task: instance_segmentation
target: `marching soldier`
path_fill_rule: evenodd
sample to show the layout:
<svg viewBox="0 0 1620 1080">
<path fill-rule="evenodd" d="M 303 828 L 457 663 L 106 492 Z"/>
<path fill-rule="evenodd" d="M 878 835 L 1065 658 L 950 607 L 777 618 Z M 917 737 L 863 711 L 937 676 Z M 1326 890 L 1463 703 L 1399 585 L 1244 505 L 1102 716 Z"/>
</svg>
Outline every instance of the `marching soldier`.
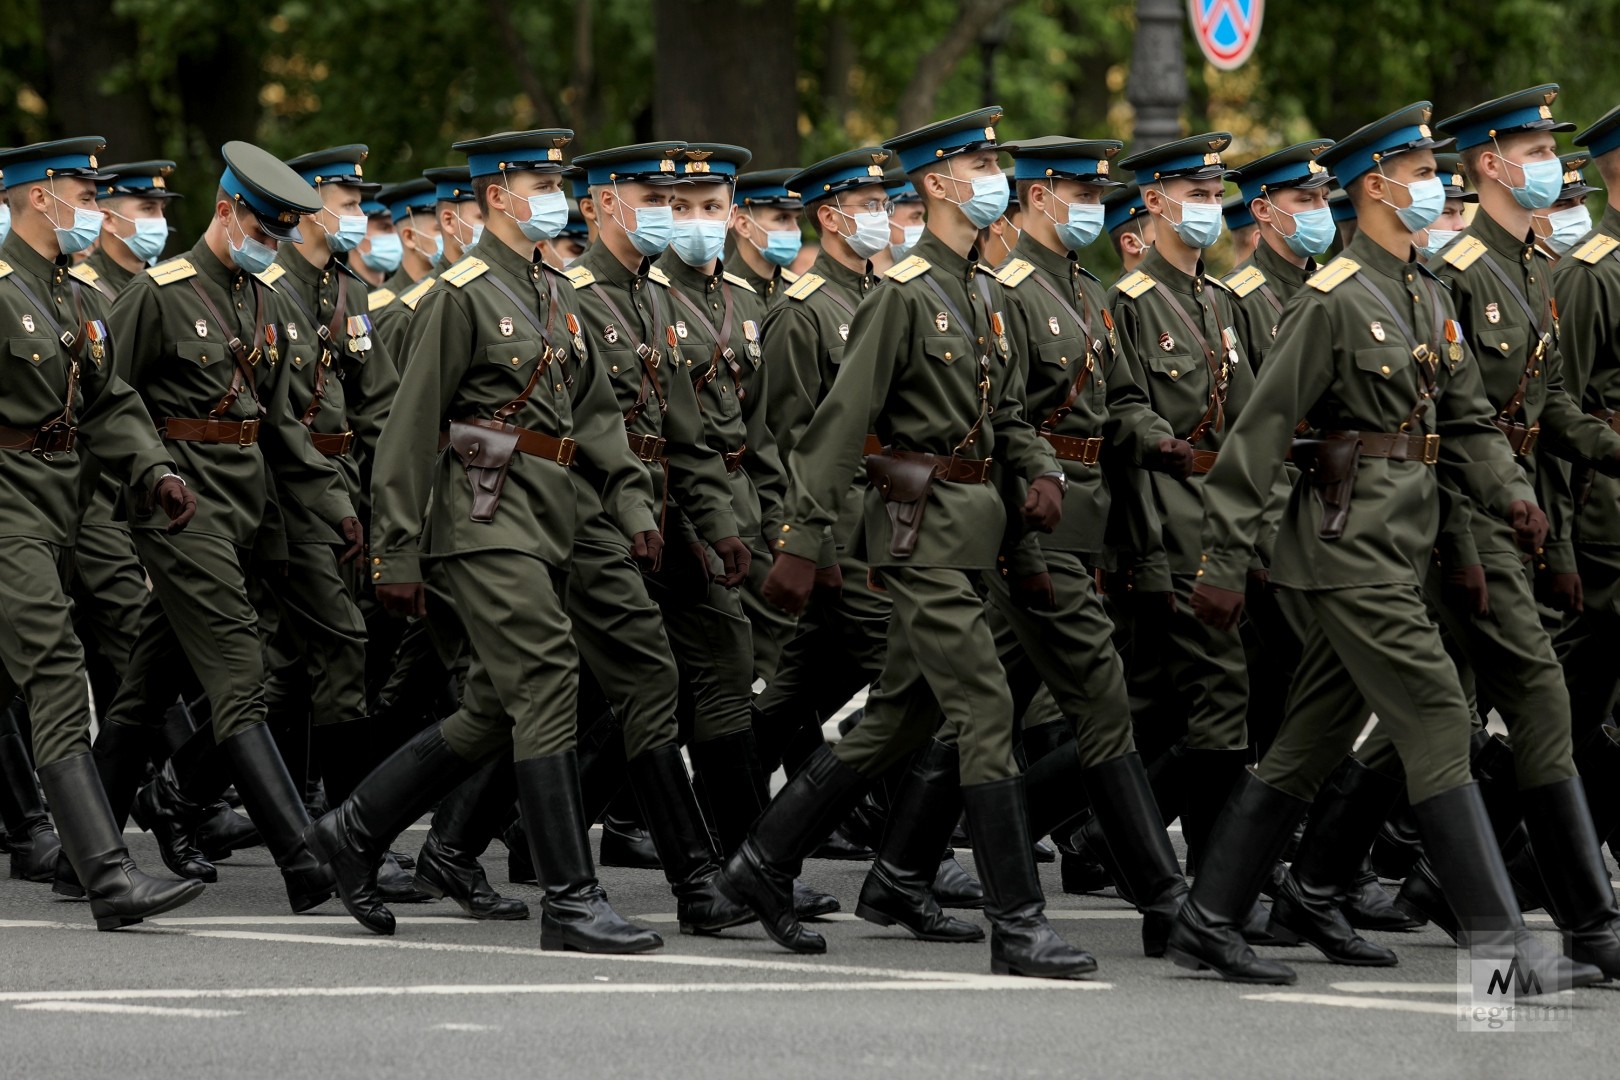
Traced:
<svg viewBox="0 0 1620 1080">
<path fill-rule="evenodd" d="M 735 270 L 772 307 L 784 297 L 786 288 L 797 280 L 797 276 L 787 269 L 799 254 L 803 242 L 798 217 L 804 207 L 798 192 L 788 189 L 787 183 L 799 170 L 789 168 L 738 174 L 733 198 L 737 209 L 730 226 L 738 261 Z"/>
<path fill-rule="evenodd" d="M 120 820 L 134 791 L 126 788 L 122 804 L 110 802 L 104 780 L 110 763 L 92 755 L 84 654 L 74 630 L 66 585 L 80 513 L 82 452 L 92 449 L 101 463 L 126 483 L 140 520 L 177 538 L 195 516 L 198 504 L 133 389 L 116 374 L 106 299 L 94 286 L 97 274 L 68 260 L 93 243 L 104 218 L 96 207 L 100 137 L 90 136 L 0 151 L 13 227 L 0 248 L 0 312 L 10 347 L 0 394 L 0 481 L 7 508 L 0 547 L 0 699 L 8 703 L 21 690 L 32 718 L 34 759 L 60 835 L 60 848 L 89 898 L 98 929 L 112 930 L 173 909 L 201 895 L 203 884 L 152 879 L 137 868 L 122 841 Z M 7 772 L 0 782 L 34 788 L 20 738 L 10 732 Z M 35 834 L 42 855 L 49 844 L 42 834 Z"/>
<path fill-rule="evenodd" d="M 1068 978 L 1095 970 L 1095 959 L 1060 939 L 1048 922 L 1033 859 L 1025 787 L 1012 755 L 1013 704 L 974 579 L 993 569 L 1010 502 L 1029 527 L 1049 531 L 1061 520 L 1065 475 L 1021 414 L 1023 359 L 1008 338 L 1001 288 L 975 259 L 979 235 L 1006 210 L 1007 182 L 997 167 L 994 125 L 1002 111 L 992 107 L 915 131 L 889 142 L 928 206 L 928 231 L 856 314 L 836 380 L 794 445 L 787 519 L 781 526 L 766 595 L 792 613 L 803 609 L 816 585 L 828 531 L 844 515 L 853 473 L 873 428 L 885 449 L 868 457 L 867 532 L 878 561 L 876 579 L 894 603 L 879 698 L 865 718 L 836 748 L 820 748 L 767 808 L 722 873 L 722 888 L 754 909 L 773 940 L 795 952 L 822 953 L 826 941 L 794 918 L 790 886 L 796 865 L 849 811 L 873 779 L 913 750 L 928 747 L 940 711 L 959 736 L 961 795 L 972 827 L 992 928 L 992 969 L 998 973 Z M 882 157 L 872 156 L 870 176 L 880 185 Z M 932 862 L 939 848 L 913 853 Z M 992 463 L 1002 470 L 1001 483 L 992 484 Z"/>
<path fill-rule="evenodd" d="M 885 180 L 891 208 L 890 217 L 890 254 L 894 263 L 905 258 L 920 239 L 925 226 L 925 211 L 922 199 L 902 170 L 896 167 L 886 171 Z"/>
<path fill-rule="evenodd" d="M 1104 199 L 1104 228 L 1116 253 L 1122 264 L 1122 277 L 1135 271 L 1156 240 L 1156 225 L 1152 216 L 1147 213 L 1138 185 L 1133 182 L 1111 191 Z"/>
<path fill-rule="evenodd" d="M 581 257 L 589 245 L 589 228 L 575 201 L 570 201 L 567 221 L 558 236 L 540 242 L 539 247 L 543 258 L 556 269 L 565 270 Z"/>
<path fill-rule="evenodd" d="M 177 788 L 190 804 L 207 805 L 232 780 L 283 874 L 290 904 L 298 913 L 331 897 L 331 878 L 308 852 L 300 835 L 309 818 L 266 723 L 263 653 L 247 585 L 250 554 L 266 522 L 272 482 L 295 494 L 325 530 L 328 545 L 346 544 L 345 561 L 359 557 L 364 535 L 341 475 L 287 408 L 288 351 L 298 343 L 280 317 L 273 288 L 259 279 L 274 263 L 276 243 L 300 241 L 299 219 L 322 209 L 320 197 L 297 173 L 256 146 L 234 141 L 221 148 L 226 163 L 209 228 L 187 255 L 162 263 L 131 281 L 112 307 L 113 348 L 119 367 L 159 421 L 167 446 L 197 480 L 201 506 L 195 528 L 176 536 L 157 530 L 137 499 L 128 500 L 137 548 L 154 585 L 126 677 L 96 741 L 113 807 L 126 808 L 175 691 L 178 672 L 189 662 L 210 702 L 213 717 L 197 736 L 216 744 L 230 775 L 207 765 L 213 755 L 188 755 Z"/>
<path fill-rule="evenodd" d="M 1601 970 L 1544 954 L 1527 935 L 1468 763 L 1470 712 L 1422 595 L 1439 524 L 1437 474 L 1467 492 L 1529 551 L 1541 545 L 1547 527 L 1530 485 L 1490 422 L 1481 368 L 1443 286 L 1414 259 L 1413 233 L 1433 223 L 1445 196 L 1434 167 L 1428 103 L 1419 103 L 1364 127 L 1319 155 L 1354 199 L 1362 229 L 1345 253 L 1315 274 L 1288 309 L 1255 391 L 1206 481 L 1205 545 L 1193 601 L 1198 616 L 1220 630 L 1235 626 L 1274 480 L 1301 416 L 1315 435 L 1293 445 L 1301 474 L 1280 529 L 1271 569 L 1273 580 L 1302 606 L 1303 653 L 1284 726 L 1255 771 L 1243 770 L 1209 840 L 1190 896 L 1170 933 L 1169 954 L 1177 963 L 1241 982 L 1292 983 L 1291 968 L 1256 956 L 1239 931 L 1280 850 L 1324 780 L 1349 751 L 1370 708 L 1395 742 L 1425 844 L 1478 957 L 1518 958 L 1551 991 L 1603 979 Z M 1295 862 L 1288 902 L 1317 929 L 1312 944 L 1343 947 L 1342 962 L 1389 963 L 1392 953 L 1354 938 L 1335 906 L 1362 852 L 1332 865 Z M 1359 698 L 1359 708 L 1301 712 L 1320 696 Z M 1391 802 L 1400 783 L 1376 773 L 1358 784 Z"/>
<path fill-rule="evenodd" d="M 1444 208 L 1434 224 L 1416 234 L 1420 252 L 1426 258 L 1434 256 L 1451 243 L 1467 227 L 1466 204 L 1479 202 L 1477 194 L 1468 191 L 1459 155 L 1452 153 L 1435 154 L 1438 169 L 1445 193 Z"/>
<path fill-rule="evenodd" d="M 386 188 L 379 194 L 387 199 L 403 251 L 399 268 L 384 284 L 383 288 L 372 292 L 369 311 L 377 335 L 397 365 L 403 361 L 405 333 L 411 311 L 431 283 L 442 240 L 438 216 L 435 211 L 437 203 L 437 187 L 431 180 L 421 177 Z"/>
<path fill-rule="evenodd" d="M 1560 160 L 1564 172 L 1562 186 L 1557 200 L 1549 207 L 1534 213 L 1531 220 L 1538 242 L 1556 263 L 1592 231 L 1592 217 L 1586 205 L 1588 196 L 1599 189 L 1587 183 L 1583 171 L 1590 159 L 1586 153 L 1561 155 Z"/>
</svg>

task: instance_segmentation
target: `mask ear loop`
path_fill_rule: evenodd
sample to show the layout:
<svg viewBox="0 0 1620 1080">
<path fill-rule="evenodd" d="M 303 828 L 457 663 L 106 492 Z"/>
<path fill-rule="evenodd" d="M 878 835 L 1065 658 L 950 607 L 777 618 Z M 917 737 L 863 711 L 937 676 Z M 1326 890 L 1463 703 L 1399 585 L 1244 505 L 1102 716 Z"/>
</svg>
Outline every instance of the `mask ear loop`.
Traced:
<svg viewBox="0 0 1620 1080">
<path fill-rule="evenodd" d="M 1267 193 L 1263 195 L 1264 200 L 1274 213 L 1289 217 L 1291 221 L 1295 221 L 1295 229 L 1297 233 L 1297 218 L 1295 214 L 1285 211 L 1281 211 Z M 1273 222 L 1269 221 L 1265 223 L 1274 230 L 1277 234 L 1285 239 L 1292 234 L 1286 234 Z"/>
</svg>

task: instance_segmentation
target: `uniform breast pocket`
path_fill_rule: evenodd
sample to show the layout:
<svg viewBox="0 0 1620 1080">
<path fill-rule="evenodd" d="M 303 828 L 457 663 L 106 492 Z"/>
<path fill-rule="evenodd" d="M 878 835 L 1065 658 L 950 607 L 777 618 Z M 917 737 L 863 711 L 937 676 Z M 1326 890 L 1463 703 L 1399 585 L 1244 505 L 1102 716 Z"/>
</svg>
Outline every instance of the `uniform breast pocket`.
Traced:
<svg viewBox="0 0 1620 1080">
<path fill-rule="evenodd" d="M 539 343 L 532 339 L 518 338 L 514 337 L 486 346 L 484 350 L 485 362 L 504 368 L 515 370 L 522 369 L 537 357 L 540 352 Z"/>
<path fill-rule="evenodd" d="M 1040 342 L 1036 351 L 1037 358 L 1041 363 L 1064 371 L 1075 370 L 1085 362 L 1086 352 L 1084 345 L 1078 338 L 1063 338 Z"/>
<path fill-rule="evenodd" d="M 1355 366 L 1361 371 L 1382 381 L 1387 381 L 1411 361 L 1410 355 L 1402 347 L 1367 347 L 1357 350 L 1354 355 Z"/>
<path fill-rule="evenodd" d="M 707 343 L 686 340 L 680 342 L 679 349 L 682 365 L 692 375 L 708 370 L 711 365 L 713 350 Z"/>
<path fill-rule="evenodd" d="M 1194 358 L 1189 354 L 1178 350 L 1166 352 L 1161 348 L 1156 348 L 1144 357 L 1145 366 L 1154 380 L 1163 380 L 1158 385 L 1177 384 L 1187 378 L 1194 368 Z"/>
<path fill-rule="evenodd" d="M 320 344 L 318 340 L 311 340 L 312 335 L 305 335 L 302 339 L 296 342 L 288 340 L 283 347 L 282 354 L 284 359 L 296 371 L 308 371 L 320 358 Z"/>
<path fill-rule="evenodd" d="M 201 368 L 212 367 L 228 357 L 225 344 L 202 341 L 180 341 L 173 346 L 175 352 L 179 357 L 192 363 Z"/>
<path fill-rule="evenodd" d="M 57 343 L 49 338 L 16 337 L 10 339 L 10 352 L 12 356 L 36 367 L 55 354 Z"/>
<path fill-rule="evenodd" d="M 967 355 L 967 349 L 962 339 L 954 337 L 931 336 L 923 338 L 923 349 L 926 355 L 938 362 L 948 365 L 952 364 Z"/>
<path fill-rule="evenodd" d="M 827 350 L 827 360 L 834 368 L 838 367 L 842 362 L 845 351 L 845 347 L 841 342 L 840 344 L 829 346 Z"/>
<path fill-rule="evenodd" d="M 1522 359 L 1527 357 L 1523 350 L 1530 337 L 1522 326 L 1498 326 L 1486 325 L 1476 332 L 1476 350 L 1482 358 L 1499 360 L 1506 359 Z"/>
</svg>

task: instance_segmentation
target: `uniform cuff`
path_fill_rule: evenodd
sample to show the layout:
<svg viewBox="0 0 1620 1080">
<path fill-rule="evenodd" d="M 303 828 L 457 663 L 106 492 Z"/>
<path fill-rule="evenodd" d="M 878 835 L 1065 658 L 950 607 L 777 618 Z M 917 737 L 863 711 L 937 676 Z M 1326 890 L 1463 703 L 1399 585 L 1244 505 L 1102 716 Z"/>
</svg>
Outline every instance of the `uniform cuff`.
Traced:
<svg viewBox="0 0 1620 1080">
<path fill-rule="evenodd" d="M 715 511 L 702 519 L 693 519 L 693 526 L 702 537 L 712 544 L 719 539 L 740 535 L 733 515 L 729 510 Z"/>
<path fill-rule="evenodd" d="M 779 526 L 777 534 L 771 541 L 772 553 L 781 552 L 802 557 L 820 563 L 825 532 L 802 524 L 786 522 Z"/>
<path fill-rule="evenodd" d="M 1207 553 L 1201 554 L 1200 567 L 1196 573 L 1197 583 L 1237 592 L 1244 591 L 1249 570 L 1255 565 L 1255 556 L 1249 552 L 1227 553 Z"/>
<path fill-rule="evenodd" d="M 1567 541 L 1547 542 L 1543 549 L 1542 558 L 1548 571 L 1554 574 L 1569 574 L 1578 572 L 1572 544 Z"/>
<path fill-rule="evenodd" d="M 423 581 L 420 556 L 416 554 L 381 554 L 373 552 L 369 560 L 370 579 L 374 584 L 409 584 Z"/>
</svg>

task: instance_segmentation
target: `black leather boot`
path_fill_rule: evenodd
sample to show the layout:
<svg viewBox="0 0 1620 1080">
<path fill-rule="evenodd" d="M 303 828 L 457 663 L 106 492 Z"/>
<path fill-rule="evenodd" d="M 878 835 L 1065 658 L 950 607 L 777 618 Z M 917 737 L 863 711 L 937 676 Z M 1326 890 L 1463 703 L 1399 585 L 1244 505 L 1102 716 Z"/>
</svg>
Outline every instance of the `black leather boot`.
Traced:
<svg viewBox="0 0 1620 1080">
<path fill-rule="evenodd" d="M 3 821 L 10 855 L 10 878 L 48 883 L 54 880 L 61 848 L 59 839 L 41 802 L 30 756 L 20 733 L 13 728 L 0 734 L 0 817 Z"/>
<path fill-rule="evenodd" d="M 591 861 L 575 750 L 518 761 L 514 768 L 521 810 L 535 866 L 545 892 L 541 921 L 541 949 L 617 954 L 644 952 L 661 947 L 664 941 L 656 932 L 629 923 L 614 911 L 596 878 Z"/>
<path fill-rule="evenodd" d="M 1223 978 L 1232 982 L 1282 985 L 1295 983 L 1297 975 L 1286 965 L 1258 957 L 1243 936 L 1242 925 L 1255 906 L 1262 884 L 1269 878 L 1278 855 L 1309 804 L 1264 782 L 1253 771 L 1245 769 L 1207 839 L 1206 857 L 1168 937 L 1165 953 L 1180 966 L 1196 970 L 1213 969 Z"/>
<path fill-rule="evenodd" d="M 948 848 L 940 861 L 931 890 L 935 900 L 941 908 L 972 909 L 982 909 L 986 900 L 982 885 L 965 870 L 956 859 L 954 850 Z"/>
<path fill-rule="evenodd" d="M 121 835 L 132 805 L 137 788 L 145 779 L 153 751 L 159 741 L 157 733 L 151 729 L 137 725 L 107 724 L 101 728 L 93 746 L 92 757 L 112 812 L 114 824 Z M 76 898 L 86 896 L 86 890 L 76 877 L 74 865 L 70 859 L 58 859 L 53 893 Z"/>
<path fill-rule="evenodd" d="M 1290 932 L 1317 948 L 1334 963 L 1356 966 L 1394 966 L 1399 962 L 1393 951 L 1363 939 L 1351 926 L 1340 908 L 1341 899 L 1348 893 L 1381 822 L 1403 787 L 1400 781 L 1386 776 L 1347 757 L 1327 779 L 1310 809 L 1309 820 L 1290 869 L 1281 876 L 1271 912 L 1272 933 Z"/>
<path fill-rule="evenodd" d="M 1098 849 L 1107 849 L 1099 826 L 1095 822 L 1095 815 L 1087 812 L 1070 836 L 1058 842 L 1062 890 L 1068 895 L 1084 895 L 1100 892 L 1114 884 L 1113 870 L 1103 860 Z M 1111 863 L 1111 852 L 1106 856 Z"/>
<path fill-rule="evenodd" d="M 332 875 L 308 849 L 303 835 L 310 822 L 300 794 L 283 764 L 268 726 L 254 722 L 219 744 L 245 809 L 259 829 L 282 874 L 290 906 L 297 914 L 326 902 L 336 890 Z"/>
<path fill-rule="evenodd" d="M 257 829 L 252 823 L 221 800 L 214 803 L 208 810 L 208 815 L 197 829 L 195 839 L 198 849 L 206 860 L 216 863 L 231 856 L 235 851 L 263 845 L 263 841 Z"/>
<path fill-rule="evenodd" d="M 1610 980 L 1620 974 L 1620 913 L 1579 776 L 1521 792 L 1521 805 L 1548 902 L 1548 908 L 1558 926 L 1570 936 L 1572 959 L 1598 967 Z"/>
<path fill-rule="evenodd" d="M 322 780 L 329 807 L 335 807 L 345 800 L 381 759 L 377 729 L 370 717 L 360 717 L 341 722 L 313 725 L 310 729 L 311 764 Z"/>
<path fill-rule="evenodd" d="M 205 886 L 195 881 L 174 882 L 150 877 L 139 870 L 126 849 L 91 754 L 79 754 L 39 768 L 39 776 L 57 820 L 64 857 L 71 863 L 77 880 L 85 885 L 98 930 L 115 930 L 176 908 L 200 896 Z"/>
<path fill-rule="evenodd" d="M 529 907 L 520 899 L 503 897 L 492 888 L 478 860 L 492 839 L 512 817 L 517 793 L 511 760 L 501 754 L 443 798 L 434 813 L 430 829 L 415 865 L 415 889 L 434 898 L 450 898 L 474 919 L 497 921 L 521 920 L 529 917 Z"/>
<path fill-rule="evenodd" d="M 806 855 L 844 817 L 865 792 L 869 781 L 837 758 L 824 744 L 768 805 L 746 839 L 729 858 L 719 879 L 720 888 L 732 899 L 750 907 L 770 937 L 781 946 L 798 953 L 825 953 L 825 938 L 800 924 L 793 902 L 793 882 Z"/>
<path fill-rule="evenodd" d="M 728 857 L 742 842 L 768 802 L 767 783 L 758 758 L 753 730 L 745 729 L 704 742 L 692 744 L 689 748 L 693 771 L 703 784 L 714 830 L 718 837 L 721 857 Z"/>
<path fill-rule="evenodd" d="M 528 838 L 520 819 L 507 828 L 502 835 L 503 842 L 508 849 L 507 862 L 507 879 L 511 884 L 538 885 L 538 876 L 534 868 L 528 842 Z"/>
<path fill-rule="evenodd" d="M 141 830 L 152 832 L 165 866 L 178 877 L 212 883 L 218 880 L 217 869 L 203 855 L 196 840 L 197 831 L 213 812 L 211 806 L 197 803 L 188 797 L 171 760 L 158 770 L 154 778 L 137 792 L 131 814 Z"/>
<path fill-rule="evenodd" d="M 1517 960 L 1522 985 L 1533 982 L 1548 994 L 1604 981 L 1605 974 L 1597 968 L 1548 951 L 1526 929 L 1516 903 L 1478 784 L 1470 782 L 1412 805 L 1423 833 L 1425 849 L 1451 908 L 1457 916 L 1461 939 L 1475 959 Z"/>
<path fill-rule="evenodd" d="M 1200 749 L 1183 747 L 1171 750 L 1182 758 L 1179 769 L 1167 771 L 1163 780 L 1154 785 L 1155 796 L 1167 783 L 1174 783 L 1179 776 L 1186 785 L 1182 794 L 1180 819 L 1189 854 L 1188 863 L 1200 867 L 1215 823 L 1227 804 L 1236 784 L 1247 771 L 1251 753 L 1249 749 Z"/>
<path fill-rule="evenodd" d="M 303 830 L 302 839 L 336 879 L 336 891 L 346 910 L 369 931 L 391 936 L 396 922 L 377 891 L 376 872 L 394 838 L 444 795 L 476 772 L 479 764 L 460 757 L 445 741 L 440 724 L 433 724 L 385 760 L 342 803 Z"/>
<path fill-rule="evenodd" d="M 856 911 L 858 917 L 882 926 L 899 925 L 920 941 L 977 942 L 985 937 L 979 926 L 946 916 L 930 890 L 940 871 L 939 852 L 961 812 L 958 753 L 955 747 L 933 740 L 916 756 L 892 803 L 880 849 L 863 883 Z"/>
<path fill-rule="evenodd" d="M 708 934 L 753 921 L 753 912 L 721 894 L 715 881 L 720 866 L 678 747 L 673 742 L 644 752 L 629 762 L 631 783 L 644 820 L 648 821 L 661 865 L 677 902 L 677 917 L 682 934 Z M 745 775 L 734 778 L 752 789 L 753 781 Z M 744 732 L 751 743 L 753 733 Z"/>
<path fill-rule="evenodd" d="M 1082 774 L 1095 811 L 1117 865 L 1144 916 L 1142 935 L 1144 954 L 1152 958 L 1164 955 L 1168 932 L 1189 890 L 1182 874 L 1139 755 L 1133 751 L 1085 770 Z"/>
<path fill-rule="evenodd" d="M 1620 731 L 1609 725 L 1603 725 L 1583 738 L 1577 738 L 1574 753 L 1574 762 L 1581 777 L 1594 828 L 1600 842 L 1608 842 L 1620 826 Z"/>
<path fill-rule="evenodd" d="M 1364 857 L 1351 884 L 1349 891 L 1340 902 L 1340 909 L 1351 926 L 1356 929 L 1396 932 L 1416 929 L 1423 924 L 1395 907 L 1389 893 L 1383 886 L 1371 866 L 1370 858 Z"/>
<path fill-rule="evenodd" d="M 993 974 L 1046 978 L 1076 978 L 1097 970 L 1094 957 L 1058 936 L 1044 914 L 1044 899 L 1032 853 L 1025 777 L 1017 776 L 1008 779 L 960 787 L 961 795 L 975 844 L 974 856 L 986 893 L 985 914 L 991 924 L 991 965 Z"/>
<path fill-rule="evenodd" d="M 661 869 L 657 847 L 646 824 L 636 813 L 626 811 L 634 806 L 633 795 L 629 790 L 622 790 L 602 818 L 602 832 L 600 842 L 601 865 L 621 868 L 642 869 Z"/>
</svg>

